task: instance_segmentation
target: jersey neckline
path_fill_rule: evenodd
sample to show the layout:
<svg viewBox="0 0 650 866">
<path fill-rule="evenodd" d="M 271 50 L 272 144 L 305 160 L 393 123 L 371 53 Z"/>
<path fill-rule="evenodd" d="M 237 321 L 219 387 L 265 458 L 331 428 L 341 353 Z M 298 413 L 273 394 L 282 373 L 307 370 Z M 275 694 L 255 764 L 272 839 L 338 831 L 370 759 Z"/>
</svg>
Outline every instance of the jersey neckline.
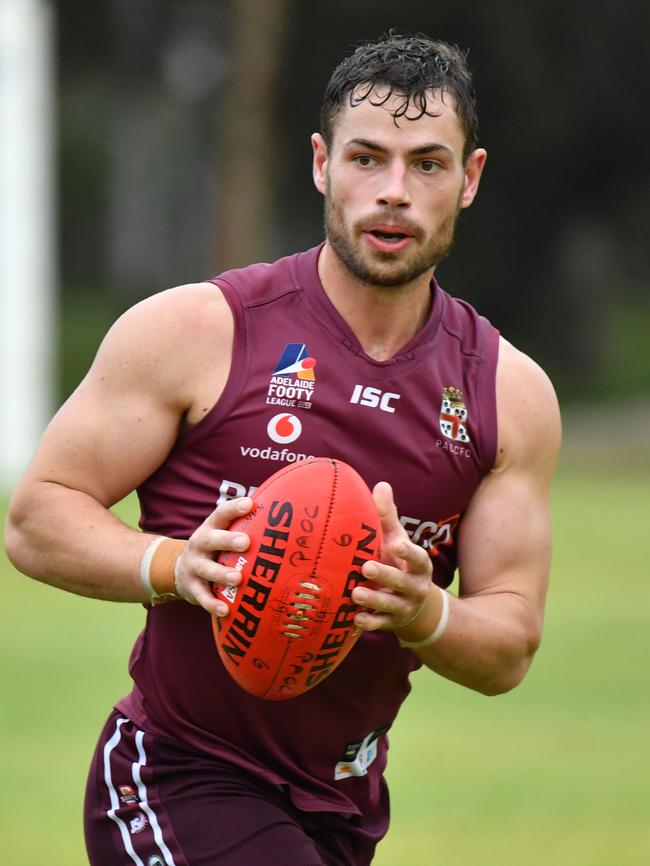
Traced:
<svg viewBox="0 0 650 866">
<path fill-rule="evenodd" d="M 435 340 L 442 316 L 443 299 L 442 292 L 435 279 L 431 280 L 432 302 L 427 320 L 421 329 L 392 357 L 382 361 L 374 359 L 364 351 L 356 335 L 338 311 L 323 288 L 318 272 L 318 261 L 325 242 L 318 245 L 297 255 L 292 264 L 296 285 L 302 289 L 305 302 L 328 330 L 346 349 L 366 362 L 377 367 L 389 367 L 415 359 L 421 349 Z"/>
</svg>

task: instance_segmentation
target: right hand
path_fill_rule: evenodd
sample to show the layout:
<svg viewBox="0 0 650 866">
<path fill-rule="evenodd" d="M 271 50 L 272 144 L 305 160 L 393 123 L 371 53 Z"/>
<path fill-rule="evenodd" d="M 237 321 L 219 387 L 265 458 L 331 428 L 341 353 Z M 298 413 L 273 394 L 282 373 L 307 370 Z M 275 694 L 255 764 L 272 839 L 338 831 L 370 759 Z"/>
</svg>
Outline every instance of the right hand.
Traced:
<svg viewBox="0 0 650 866">
<path fill-rule="evenodd" d="M 188 603 L 201 606 L 212 615 L 220 617 L 227 615 L 229 611 L 228 605 L 215 597 L 211 584 L 217 584 L 223 586 L 237 586 L 241 580 L 240 573 L 217 562 L 217 554 L 222 551 L 233 551 L 239 553 L 245 551 L 251 542 L 247 534 L 239 531 L 231 532 L 228 528 L 234 520 L 248 514 L 254 505 L 250 497 L 240 497 L 220 504 L 191 536 L 177 564 L 176 571 L 176 593 Z"/>
</svg>

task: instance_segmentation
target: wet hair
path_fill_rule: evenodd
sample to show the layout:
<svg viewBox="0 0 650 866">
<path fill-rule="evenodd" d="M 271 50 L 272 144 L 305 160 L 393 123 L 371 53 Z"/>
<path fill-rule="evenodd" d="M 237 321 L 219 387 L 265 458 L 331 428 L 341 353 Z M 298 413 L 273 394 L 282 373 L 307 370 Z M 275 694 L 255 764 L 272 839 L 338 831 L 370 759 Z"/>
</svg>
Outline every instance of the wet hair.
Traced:
<svg viewBox="0 0 650 866">
<path fill-rule="evenodd" d="M 356 106 L 368 98 L 373 105 L 382 105 L 396 93 L 404 97 L 393 113 L 395 122 L 404 117 L 409 120 L 417 120 L 425 114 L 433 116 L 433 112 L 427 110 L 427 93 L 453 94 L 456 104 L 456 111 L 465 137 L 464 158 L 476 148 L 478 143 L 478 122 L 475 93 L 466 54 L 457 47 L 441 41 L 435 41 L 422 34 L 407 36 L 390 31 L 378 41 L 361 45 L 341 62 L 334 71 L 327 85 L 321 110 L 321 133 L 329 148 L 332 142 L 336 117 L 345 104 Z M 379 85 L 380 93 L 374 90 Z"/>
</svg>

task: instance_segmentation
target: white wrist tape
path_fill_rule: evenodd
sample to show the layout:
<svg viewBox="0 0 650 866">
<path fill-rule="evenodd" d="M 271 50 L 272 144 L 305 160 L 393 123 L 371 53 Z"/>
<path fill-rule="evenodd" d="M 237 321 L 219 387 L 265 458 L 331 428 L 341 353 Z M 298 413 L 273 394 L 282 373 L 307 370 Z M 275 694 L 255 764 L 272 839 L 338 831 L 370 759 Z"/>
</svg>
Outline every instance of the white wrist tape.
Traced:
<svg viewBox="0 0 650 866">
<path fill-rule="evenodd" d="M 447 627 L 449 619 L 449 596 L 446 591 L 438 587 L 442 595 L 442 608 L 440 618 L 434 630 L 430 635 L 419 641 L 410 642 L 399 640 L 400 646 L 404 648 L 414 649 L 427 646 L 438 640 L 444 633 Z"/>
<path fill-rule="evenodd" d="M 154 555 L 160 544 L 166 540 L 166 536 L 160 536 L 152 541 L 146 550 L 141 561 L 140 570 L 140 580 L 142 585 L 146 592 L 149 599 L 155 598 L 157 594 L 151 583 L 151 565 Z"/>
<path fill-rule="evenodd" d="M 186 546 L 186 541 L 161 536 L 153 539 L 143 556 L 140 567 L 140 580 L 151 604 L 155 605 L 179 598 L 176 588 L 176 582 L 178 578 L 180 558 Z"/>
</svg>

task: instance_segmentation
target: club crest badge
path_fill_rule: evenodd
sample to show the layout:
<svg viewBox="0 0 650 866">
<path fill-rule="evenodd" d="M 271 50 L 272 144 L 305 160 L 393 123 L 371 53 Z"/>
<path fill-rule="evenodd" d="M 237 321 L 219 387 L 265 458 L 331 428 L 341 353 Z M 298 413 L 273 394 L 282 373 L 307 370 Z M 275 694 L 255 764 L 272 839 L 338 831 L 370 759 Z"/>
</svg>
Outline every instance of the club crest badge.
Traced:
<svg viewBox="0 0 650 866">
<path fill-rule="evenodd" d="M 440 430 L 445 437 L 456 442 L 469 443 L 470 439 L 467 428 L 468 412 L 462 398 L 462 392 L 455 387 L 450 386 L 443 389 L 440 416 Z"/>
</svg>

